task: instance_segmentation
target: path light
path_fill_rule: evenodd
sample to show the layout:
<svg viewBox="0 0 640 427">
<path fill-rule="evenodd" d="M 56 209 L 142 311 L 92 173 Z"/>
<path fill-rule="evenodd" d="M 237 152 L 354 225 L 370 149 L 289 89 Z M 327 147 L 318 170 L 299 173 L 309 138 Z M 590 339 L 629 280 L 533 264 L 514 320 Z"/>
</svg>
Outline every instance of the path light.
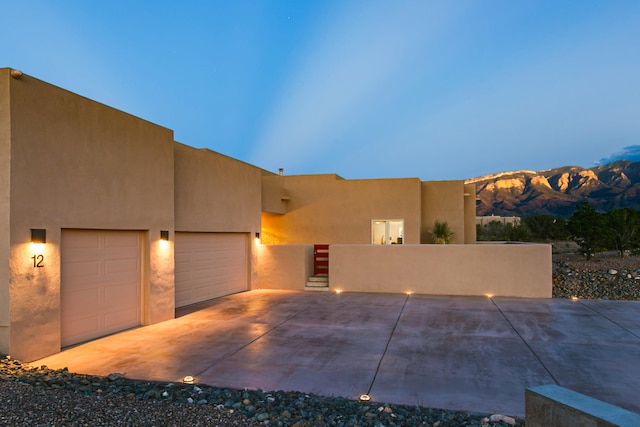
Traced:
<svg viewBox="0 0 640 427">
<path fill-rule="evenodd" d="M 371 399 L 369 395 L 367 394 L 362 394 L 361 396 L 360 394 L 359 400 L 364 402 L 365 401 L 370 401 Z"/>
<path fill-rule="evenodd" d="M 191 384 L 195 383 L 195 378 L 193 376 L 187 375 L 189 376 L 185 376 L 182 381 L 187 384 Z"/>
<path fill-rule="evenodd" d="M 493 294 L 487 293 L 486 295 L 490 300 L 493 296 Z"/>
<path fill-rule="evenodd" d="M 575 296 L 575 295 L 571 297 L 572 301 L 578 301 L 579 298 L 577 297 L 579 296 Z"/>
</svg>

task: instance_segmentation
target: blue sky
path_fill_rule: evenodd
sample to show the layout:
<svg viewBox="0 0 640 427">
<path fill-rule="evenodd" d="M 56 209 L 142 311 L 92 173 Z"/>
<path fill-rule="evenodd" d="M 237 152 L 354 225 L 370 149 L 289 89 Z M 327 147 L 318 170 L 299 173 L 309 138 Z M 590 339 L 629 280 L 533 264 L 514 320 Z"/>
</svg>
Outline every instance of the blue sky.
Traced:
<svg viewBox="0 0 640 427">
<path fill-rule="evenodd" d="M 640 161 L 640 2 L 633 0 L 476 0 L 210 1 L 121 1 L 24 0 L 3 2 L 0 17 L 0 67 L 14 67 L 34 77 L 174 130 L 176 140 L 191 146 L 208 148 L 272 171 L 284 168 L 286 174 L 336 173 L 348 179 L 367 178 L 418 177 L 424 180 L 463 179 L 509 170 L 537 170 L 569 165 L 591 167 L 601 162 L 625 157 Z"/>
</svg>

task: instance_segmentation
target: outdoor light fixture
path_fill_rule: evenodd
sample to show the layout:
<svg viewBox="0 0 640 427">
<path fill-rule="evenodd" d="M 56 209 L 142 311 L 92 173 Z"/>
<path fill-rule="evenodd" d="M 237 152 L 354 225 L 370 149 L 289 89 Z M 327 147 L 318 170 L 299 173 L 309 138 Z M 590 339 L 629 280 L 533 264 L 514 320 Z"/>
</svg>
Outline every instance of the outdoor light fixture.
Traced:
<svg viewBox="0 0 640 427">
<path fill-rule="evenodd" d="M 169 239 L 169 231 L 167 230 L 161 230 L 160 233 L 160 239 L 164 241 L 168 241 Z"/>
<path fill-rule="evenodd" d="M 487 296 L 485 297 L 488 297 L 490 300 L 493 296 L 494 295 L 489 293 L 485 295 Z"/>
<path fill-rule="evenodd" d="M 340 289 L 336 289 L 335 292 L 337 294 L 339 294 L 343 291 Z"/>
<path fill-rule="evenodd" d="M 360 401 L 370 401 L 371 399 L 369 395 L 367 394 L 362 394 L 359 398 Z"/>
<path fill-rule="evenodd" d="M 31 243 L 40 244 L 42 244 L 46 243 L 46 229 L 31 229 Z"/>
<path fill-rule="evenodd" d="M 260 238 L 260 232 L 255 232 L 255 238 L 258 239 Z"/>
<path fill-rule="evenodd" d="M 578 301 L 579 297 L 578 299 L 578 296 L 572 296 L 571 300 L 572 299 L 574 301 Z"/>
<path fill-rule="evenodd" d="M 183 378 L 183 383 L 189 384 L 193 384 L 195 382 L 195 378 L 192 376 L 188 375 Z"/>
</svg>

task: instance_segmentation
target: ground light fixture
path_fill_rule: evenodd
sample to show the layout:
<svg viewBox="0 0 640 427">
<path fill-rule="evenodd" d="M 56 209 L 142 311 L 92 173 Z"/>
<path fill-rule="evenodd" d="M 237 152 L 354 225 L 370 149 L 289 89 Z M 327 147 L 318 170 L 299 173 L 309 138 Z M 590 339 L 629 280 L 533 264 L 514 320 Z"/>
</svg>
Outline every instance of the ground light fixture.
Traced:
<svg viewBox="0 0 640 427">
<path fill-rule="evenodd" d="M 182 382 L 186 384 L 194 384 L 195 382 L 195 377 L 191 376 L 192 375 L 188 375 L 183 378 Z"/>
<path fill-rule="evenodd" d="M 168 241 L 169 239 L 169 231 L 167 230 L 161 230 L 160 233 L 160 239 L 163 241 Z"/>
<path fill-rule="evenodd" d="M 46 229 L 31 229 L 31 243 L 38 244 L 42 244 L 46 243 Z"/>
<path fill-rule="evenodd" d="M 364 402 L 365 401 L 370 401 L 371 399 L 371 397 L 367 394 L 362 394 L 361 396 L 360 394 L 359 400 Z"/>
</svg>

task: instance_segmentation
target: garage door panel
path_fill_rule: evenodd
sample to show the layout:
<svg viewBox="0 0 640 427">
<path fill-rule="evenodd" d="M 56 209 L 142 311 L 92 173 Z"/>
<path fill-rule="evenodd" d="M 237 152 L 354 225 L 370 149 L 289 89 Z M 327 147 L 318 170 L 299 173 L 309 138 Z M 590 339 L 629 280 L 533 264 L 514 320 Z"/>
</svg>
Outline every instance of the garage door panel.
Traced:
<svg viewBox="0 0 640 427">
<path fill-rule="evenodd" d="M 114 233 L 106 235 L 104 239 L 105 244 L 104 245 L 105 249 L 116 248 L 120 248 L 118 249 L 126 248 L 130 250 L 138 246 L 139 236 L 137 233 Z"/>
<path fill-rule="evenodd" d="M 128 274 L 133 272 L 135 273 L 140 270 L 137 259 L 116 259 L 112 260 L 105 260 L 104 267 L 104 272 L 106 276 L 119 274 L 124 273 Z"/>
<path fill-rule="evenodd" d="M 132 309 L 127 310 L 119 310 L 111 312 L 106 313 L 104 317 L 104 327 L 109 333 L 114 332 L 130 327 L 131 322 L 135 322 L 137 319 L 137 311 Z"/>
<path fill-rule="evenodd" d="M 65 296 L 65 309 L 69 309 L 77 312 L 85 307 L 99 305 L 101 300 L 101 293 L 98 288 L 89 289 L 79 290 Z"/>
<path fill-rule="evenodd" d="M 61 302 L 62 346 L 70 345 L 95 338 L 132 327 L 140 325 L 141 251 L 140 232 L 92 230 L 63 230 L 62 238 Z"/>
<path fill-rule="evenodd" d="M 90 262 L 81 262 L 67 263 L 66 268 L 69 275 L 79 279 L 84 277 L 88 277 L 95 276 L 99 274 L 100 268 L 100 263 L 94 261 Z"/>
<path fill-rule="evenodd" d="M 66 328 L 65 334 L 72 336 L 90 336 L 99 334 L 101 330 L 99 323 L 99 319 L 94 316 L 90 316 L 92 317 L 79 318 L 77 322 L 67 325 Z M 65 345 L 71 345 L 69 344 L 62 344 Z"/>
<path fill-rule="evenodd" d="M 107 307 L 111 306 L 114 307 L 122 306 L 121 299 L 125 298 L 128 299 L 138 299 L 139 294 L 136 289 L 136 283 L 130 283 L 123 283 L 119 285 L 108 286 L 104 288 L 104 305 Z"/>
<path fill-rule="evenodd" d="M 248 285 L 247 276 L 248 261 L 247 250 L 247 234 L 237 233 L 176 233 L 175 255 L 176 301 L 176 308 L 230 294 L 247 290 Z"/>
<path fill-rule="evenodd" d="M 68 236 L 70 232 L 74 233 L 73 240 L 67 239 L 65 249 L 68 251 L 96 248 L 100 248 L 100 236 L 97 234 L 93 234 L 89 232 L 79 232 L 75 230 L 71 231 L 63 231 Z"/>
</svg>

